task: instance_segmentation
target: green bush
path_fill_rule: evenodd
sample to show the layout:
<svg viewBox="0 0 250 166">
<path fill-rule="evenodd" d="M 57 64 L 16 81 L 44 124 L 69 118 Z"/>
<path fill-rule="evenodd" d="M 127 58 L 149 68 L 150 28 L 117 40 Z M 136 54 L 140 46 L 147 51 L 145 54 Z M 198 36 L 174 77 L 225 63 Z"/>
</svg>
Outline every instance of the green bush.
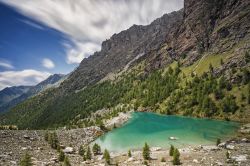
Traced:
<svg viewBox="0 0 250 166">
<path fill-rule="evenodd" d="M 63 166 L 71 166 L 70 162 L 67 156 L 65 156 Z"/>
<path fill-rule="evenodd" d="M 65 156 L 65 155 L 63 151 L 60 151 L 59 154 L 58 160 L 62 162 L 63 160 L 64 162 Z"/>
</svg>

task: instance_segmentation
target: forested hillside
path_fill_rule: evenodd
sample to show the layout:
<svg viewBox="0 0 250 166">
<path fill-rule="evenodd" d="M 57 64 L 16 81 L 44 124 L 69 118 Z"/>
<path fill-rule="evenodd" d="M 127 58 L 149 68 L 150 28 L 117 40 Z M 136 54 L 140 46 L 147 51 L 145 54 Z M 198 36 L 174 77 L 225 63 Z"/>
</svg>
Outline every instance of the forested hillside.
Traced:
<svg viewBox="0 0 250 166">
<path fill-rule="evenodd" d="M 75 126 L 88 126 L 94 123 L 102 123 L 95 119 L 88 119 L 93 112 L 102 109 L 111 109 L 114 113 L 134 109 L 138 111 L 151 111 L 166 114 L 179 114 L 188 116 L 205 117 L 241 121 L 249 121 L 250 105 L 250 69 L 249 65 L 250 59 L 250 37 L 249 33 L 250 25 L 248 18 L 250 17 L 250 6 L 248 1 L 240 0 L 205 1 L 186 0 L 182 10 L 165 15 L 146 26 L 139 26 L 135 25 L 128 29 L 112 36 L 109 40 L 103 42 L 101 51 L 83 60 L 77 69 L 57 88 L 49 89 L 40 94 L 25 101 L 14 108 L 8 113 L 0 117 L 1 124 L 16 124 L 20 128 L 42 128 L 57 127 L 66 125 Z"/>
</svg>

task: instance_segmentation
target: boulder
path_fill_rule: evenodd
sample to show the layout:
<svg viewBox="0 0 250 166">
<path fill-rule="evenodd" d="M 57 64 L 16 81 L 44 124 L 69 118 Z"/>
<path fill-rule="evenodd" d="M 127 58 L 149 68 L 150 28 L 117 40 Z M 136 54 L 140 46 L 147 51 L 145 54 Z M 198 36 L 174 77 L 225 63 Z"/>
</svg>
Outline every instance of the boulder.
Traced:
<svg viewBox="0 0 250 166">
<path fill-rule="evenodd" d="M 65 153 L 66 153 L 70 154 L 74 152 L 74 151 L 73 147 L 67 147 L 62 151 Z"/>
<path fill-rule="evenodd" d="M 226 149 L 230 150 L 234 150 L 235 148 L 235 146 L 233 145 L 228 144 L 227 146 L 226 144 Z"/>
<path fill-rule="evenodd" d="M 218 147 L 224 147 L 222 148 L 226 147 L 226 142 L 223 142 L 219 144 L 218 143 Z"/>
<path fill-rule="evenodd" d="M 27 139 L 31 139 L 30 138 L 29 136 L 25 134 L 23 137 L 23 138 Z"/>
<path fill-rule="evenodd" d="M 159 151 L 163 148 L 159 147 L 153 147 L 149 149 L 152 151 Z"/>
<path fill-rule="evenodd" d="M 196 159 L 193 159 L 193 162 L 197 164 L 200 162 Z"/>
<path fill-rule="evenodd" d="M 205 145 L 207 146 L 202 146 L 202 149 L 206 151 L 214 151 L 219 150 L 219 147 L 218 147 L 214 145 Z"/>
<path fill-rule="evenodd" d="M 130 162 L 134 161 L 134 157 L 129 157 L 131 158 L 128 158 L 127 162 Z"/>
<path fill-rule="evenodd" d="M 232 156 L 231 159 L 237 162 L 240 162 L 247 161 L 247 155 L 238 155 L 236 156 Z"/>
<path fill-rule="evenodd" d="M 223 166 L 223 163 L 218 161 L 214 163 L 216 164 L 215 165 L 219 166 Z"/>
</svg>

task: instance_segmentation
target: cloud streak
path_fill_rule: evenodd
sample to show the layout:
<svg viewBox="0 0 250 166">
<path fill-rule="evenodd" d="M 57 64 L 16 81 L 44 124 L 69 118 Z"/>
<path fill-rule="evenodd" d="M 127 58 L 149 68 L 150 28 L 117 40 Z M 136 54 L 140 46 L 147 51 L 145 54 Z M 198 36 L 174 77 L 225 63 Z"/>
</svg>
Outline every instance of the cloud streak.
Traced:
<svg viewBox="0 0 250 166">
<path fill-rule="evenodd" d="M 100 49 L 101 42 L 110 37 L 112 34 L 117 33 L 128 28 L 134 24 L 143 24 L 141 25 L 149 24 L 150 22 L 166 13 L 176 10 L 178 10 L 183 7 L 183 0 L 105 0 L 82 0 L 84 1 L 76 0 L 38 0 L 34 1 L 20 0 L 0 0 L 0 1 L 17 9 L 21 13 L 45 25 L 61 32 L 69 38 L 73 44 L 70 46 L 65 47 L 66 57 L 66 62 L 70 64 L 73 63 L 78 63 L 84 58 L 90 55 L 94 52 Z"/>
<path fill-rule="evenodd" d="M 9 61 L 3 60 L 0 59 L 0 68 L 9 69 L 14 69 L 14 67 Z"/>
<path fill-rule="evenodd" d="M 42 61 L 43 68 L 44 67 L 50 69 L 54 68 L 55 66 L 54 62 L 51 60 L 47 58 L 44 58 Z"/>
<path fill-rule="evenodd" d="M 29 69 L 25 69 L 27 70 L 17 71 L 8 71 L 0 72 L 0 90 L 1 90 L 6 87 L 24 85 L 34 85 L 46 79 L 51 74 L 47 72 L 43 72 L 35 70 Z"/>
</svg>

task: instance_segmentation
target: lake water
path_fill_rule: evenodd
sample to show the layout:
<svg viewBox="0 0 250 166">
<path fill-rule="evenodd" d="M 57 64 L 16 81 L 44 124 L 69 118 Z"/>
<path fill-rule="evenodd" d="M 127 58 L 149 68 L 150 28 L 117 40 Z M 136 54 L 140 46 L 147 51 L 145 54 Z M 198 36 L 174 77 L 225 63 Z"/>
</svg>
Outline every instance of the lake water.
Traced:
<svg viewBox="0 0 250 166">
<path fill-rule="evenodd" d="M 233 122 L 221 121 L 215 120 L 194 118 L 178 116 L 165 116 L 152 113 L 147 113 L 137 112 L 132 114 L 132 117 L 123 127 L 115 129 L 98 138 L 95 142 L 99 144 L 102 149 L 107 149 L 111 151 L 120 152 L 124 152 L 130 149 L 135 149 L 142 148 L 146 141 L 150 146 L 166 148 L 169 148 L 171 144 L 180 147 L 191 145 L 210 144 L 215 144 L 217 138 L 224 139 L 234 135 L 240 124 Z M 179 140 L 170 140 L 169 137 L 177 137 Z"/>
</svg>

